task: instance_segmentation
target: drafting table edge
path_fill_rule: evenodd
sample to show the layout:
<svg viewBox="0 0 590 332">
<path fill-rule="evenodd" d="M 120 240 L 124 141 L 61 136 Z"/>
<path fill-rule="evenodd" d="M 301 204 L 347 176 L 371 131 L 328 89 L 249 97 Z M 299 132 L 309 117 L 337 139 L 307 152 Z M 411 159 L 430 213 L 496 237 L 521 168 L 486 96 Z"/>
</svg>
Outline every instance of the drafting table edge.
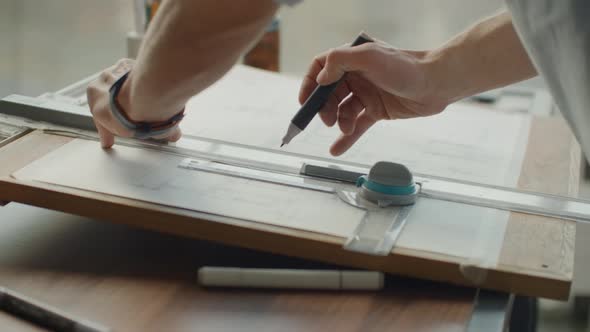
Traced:
<svg viewBox="0 0 590 332">
<path fill-rule="evenodd" d="M 173 234 L 208 240 L 276 253 L 362 268 L 380 270 L 396 274 L 448 282 L 461 285 L 475 286 L 523 294 L 560 299 L 567 299 L 571 282 L 571 274 L 534 273 L 528 276 L 513 266 L 500 264 L 500 270 L 486 270 L 486 279 L 480 284 L 475 284 L 466 279 L 460 271 L 458 262 L 440 260 L 440 256 L 417 253 L 407 249 L 396 250 L 387 257 L 371 256 L 347 251 L 342 248 L 343 239 L 331 236 L 291 229 L 280 230 L 276 227 L 260 227 L 244 221 L 236 221 L 237 224 L 228 224 L 194 218 L 188 211 L 96 193 L 92 193 L 40 183 L 28 183 L 10 178 L 9 174 L 55 148 L 67 142 L 68 138 L 47 135 L 40 132 L 33 132 L 0 149 L 0 158 L 12 160 L 0 168 L 1 181 L 0 192 L 0 200 L 10 200 L 85 216 L 127 224 Z M 112 214 L 110 209 L 118 209 L 122 213 Z M 161 223 L 162 218 L 168 218 L 166 224 Z M 22 154 L 23 150 L 30 151 L 30 155 Z M 77 204 L 71 204 L 73 199 L 77 200 Z"/>
</svg>

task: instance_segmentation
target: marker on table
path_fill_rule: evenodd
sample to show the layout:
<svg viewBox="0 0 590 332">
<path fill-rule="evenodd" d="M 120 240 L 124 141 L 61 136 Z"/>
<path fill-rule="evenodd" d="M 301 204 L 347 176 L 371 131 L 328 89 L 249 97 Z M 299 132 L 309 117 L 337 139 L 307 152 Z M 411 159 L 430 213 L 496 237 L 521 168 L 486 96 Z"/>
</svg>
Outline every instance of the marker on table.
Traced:
<svg viewBox="0 0 590 332">
<path fill-rule="evenodd" d="M 0 287 L 0 309 L 21 318 L 53 331 L 68 332 L 107 332 L 111 330 L 109 329 L 79 318 L 75 318 L 45 304 L 40 303 L 17 293 Z"/>
<path fill-rule="evenodd" d="M 305 289 L 342 290 L 378 290 L 384 288 L 384 273 L 373 271 L 341 270 L 312 270 L 290 269 L 269 269 L 247 268 L 223 267 L 201 267 L 198 272 L 198 281 L 200 285 L 207 287 L 227 287 Z"/>
<path fill-rule="evenodd" d="M 288 143 L 296 136 L 303 131 L 327 101 L 330 95 L 345 77 L 343 76 L 337 81 L 331 84 L 323 86 L 318 85 L 293 118 L 284 137 L 283 136 L 281 147 Z M 373 41 L 370 37 L 363 32 L 356 39 L 351 46 L 352 47 Z"/>
</svg>

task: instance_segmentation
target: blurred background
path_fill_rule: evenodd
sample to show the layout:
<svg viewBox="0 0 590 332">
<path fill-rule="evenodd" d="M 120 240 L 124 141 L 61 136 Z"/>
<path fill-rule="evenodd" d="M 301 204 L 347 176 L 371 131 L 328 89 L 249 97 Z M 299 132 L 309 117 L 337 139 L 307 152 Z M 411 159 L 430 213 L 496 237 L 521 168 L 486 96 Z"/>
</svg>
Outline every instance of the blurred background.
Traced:
<svg viewBox="0 0 590 332">
<path fill-rule="evenodd" d="M 49 91 L 53 91 L 112 64 L 115 60 L 127 56 L 126 35 L 135 29 L 133 0 L 111 0 L 94 1 L 86 0 L 57 0 L 49 1 L 27 0 L 0 0 L 0 96 L 15 93 L 34 95 Z M 279 25 L 280 43 L 279 59 L 281 72 L 297 75 L 301 75 L 314 55 L 325 50 L 348 42 L 361 30 L 365 30 L 375 37 L 401 48 L 425 49 L 437 46 L 483 16 L 490 15 L 502 8 L 502 0 L 447 0 L 443 2 L 428 0 L 332 0 L 328 1 L 307 1 L 297 7 L 282 9 Z"/>
<path fill-rule="evenodd" d="M 0 0 L 0 97 L 15 93 L 34 96 L 50 91 L 55 91 L 113 64 L 117 59 L 128 56 L 128 38 L 136 29 L 133 1 L 113 0 L 92 1 L 88 0 Z M 425 49 L 436 47 L 481 18 L 495 13 L 503 8 L 503 0 L 447 0 L 443 1 L 425 0 L 318 0 L 305 2 L 297 7 L 282 9 L 276 26 L 278 39 L 273 40 L 278 50 L 276 54 L 279 70 L 290 75 L 302 76 L 313 56 L 327 49 L 349 42 L 360 30 L 400 48 Z M 541 301 L 539 320 L 539 331 L 587 331 L 587 319 L 575 315 L 572 303 Z M 542 86 L 541 80 L 534 80 L 526 84 Z"/>
</svg>

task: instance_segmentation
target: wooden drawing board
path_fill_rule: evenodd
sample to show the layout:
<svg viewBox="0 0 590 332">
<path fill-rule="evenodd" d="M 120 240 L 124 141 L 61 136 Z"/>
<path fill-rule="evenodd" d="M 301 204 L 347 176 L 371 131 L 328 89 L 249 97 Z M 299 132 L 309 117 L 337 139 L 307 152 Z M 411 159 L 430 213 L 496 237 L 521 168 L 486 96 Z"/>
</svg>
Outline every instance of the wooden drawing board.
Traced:
<svg viewBox="0 0 590 332">
<path fill-rule="evenodd" d="M 218 242 L 225 244 L 359 268 L 384 271 L 388 273 L 498 290 L 520 294 L 560 299 L 568 298 L 573 272 L 575 222 L 515 213 L 511 213 L 497 268 L 484 269 L 464 265 L 455 257 L 395 247 L 389 256 L 375 256 L 348 251 L 343 248 L 344 238 L 299 230 L 226 218 L 220 222 L 219 218 L 207 214 L 98 193 L 30 181 L 16 180 L 11 174 L 48 153 L 69 142 L 71 138 L 33 131 L 15 140 L 6 142 L 0 149 L 0 200 L 17 202 L 182 236 Z M 576 193 L 580 166 L 580 151 L 567 126 L 560 119 L 538 118 L 533 121 L 519 184 L 519 188 L 564 195 Z M 77 171 L 75 165 L 63 165 Z"/>
</svg>

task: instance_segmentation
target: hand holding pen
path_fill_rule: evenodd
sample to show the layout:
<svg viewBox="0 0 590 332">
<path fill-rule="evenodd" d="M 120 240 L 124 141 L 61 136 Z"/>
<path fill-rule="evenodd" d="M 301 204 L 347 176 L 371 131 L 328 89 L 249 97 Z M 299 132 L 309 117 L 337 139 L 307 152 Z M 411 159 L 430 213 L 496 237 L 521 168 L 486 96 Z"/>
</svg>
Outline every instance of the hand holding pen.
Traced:
<svg viewBox="0 0 590 332">
<path fill-rule="evenodd" d="M 344 78 L 344 73 L 334 81 L 327 84 L 318 84 L 310 95 L 305 97 L 305 101 L 302 101 L 302 105 L 300 109 L 292 119 L 285 136 L 283 137 L 281 147 L 288 143 L 297 135 L 303 131 L 315 116 L 324 106 L 331 97 L 331 95 Z M 372 39 L 362 32 L 352 44 L 351 47 L 355 47 L 365 43 L 372 42 Z"/>
<path fill-rule="evenodd" d="M 427 82 L 433 78 L 429 70 L 429 63 L 425 52 L 400 50 L 378 41 L 366 43 L 373 40 L 363 32 L 351 47 L 345 46 L 331 50 L 316 57 L 305 76 L 300 89 L 299 100 L 303 105 L 292 121 L 290 131 L 296 134 L 287 134 L 283 143 L 287 143 L 300 131 L 291 128 L 303 129 L 318 111 L 323 122 L 330 127 L 337 123 L 342 133 L 330 149 L 331 154 L 337 156 L 345 152 L 373 125 L 380 120 L 403 119 L 431 115 L 441 112 L 450 101 L 436 96 L 436 91 L 429 90 Z M 303 128 L 299 127 L 297 123 L 303 123 Z"/>
</svg>

